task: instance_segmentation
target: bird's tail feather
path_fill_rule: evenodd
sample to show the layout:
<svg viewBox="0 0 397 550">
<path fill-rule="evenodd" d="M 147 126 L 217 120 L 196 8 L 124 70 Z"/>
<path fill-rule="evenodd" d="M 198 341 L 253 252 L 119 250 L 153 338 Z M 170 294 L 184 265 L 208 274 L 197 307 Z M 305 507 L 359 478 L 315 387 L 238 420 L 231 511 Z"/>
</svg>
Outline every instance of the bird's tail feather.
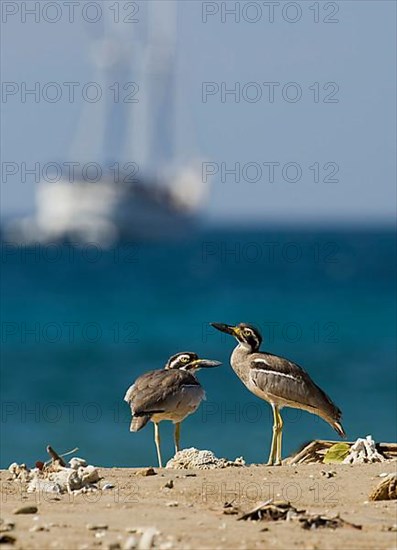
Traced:
<svg viewBox="0 0 397 550">
<path fill-rule="evenodd" d="M 130 427 L 130 431 L 135 432 L 136 432 L 143 428 L 149 421 L 151 417 L 150 415 L 143 415 L 141 416 L 134 416 L 131 421 Z"/>
</svg>

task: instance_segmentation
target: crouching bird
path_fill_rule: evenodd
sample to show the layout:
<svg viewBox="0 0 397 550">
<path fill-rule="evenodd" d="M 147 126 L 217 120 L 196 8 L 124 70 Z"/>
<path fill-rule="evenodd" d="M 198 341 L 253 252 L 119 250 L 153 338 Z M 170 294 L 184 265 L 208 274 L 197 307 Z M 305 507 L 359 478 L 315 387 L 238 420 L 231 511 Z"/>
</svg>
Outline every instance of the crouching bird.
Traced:
<svg viewBox="0 0 397 550">
<path fill-rule="evenodd" d="M 268 465 L 281 465 L 282 431 L 283 423 L 280 413 L 281 407 L 290 407 L 302 409 L 319 416 L 331 425 L 341 437 L 345 437 L 345 433 L 340 421 L 342 413 L 323 390 L 318 387 L 304 370 L 295 363 L 285 358 L 266 352 L 259 351 L 262 341 L 261 333 L 254 327 L 248 324 L 242 323 L 236 326 L 231 326 L 226 324 L 210 323 L 216 329 L 237 338 L 238 344 L 232 353 L 230 362 L 233 369 L 244 384 L 252 393 L 271 404 L 274 418 L 272 441 Z"/>
<path fill-rule="evenodd" d="M 162 467 L 162 462 L 160 445 L 159 422 L 166 420 L 172 421 L 175 426 L 174 436 L 175 446 L 175 452 L 180 451 L 180 424 L 189 415 L 196 411 L 201 402 L 205 397 L 205 393 L 195 374 L 201 368 L 219 367 L 220 362 L 199 358 L 197 354 L 192 352 L 182 352 L 173 356 L 168 360 L 163 369 L 150 371 L 139 377 L 133 385 L 129 387 L 125 395 L 124 400 L 131 405 L 132 419 L 130 426 L 130 431 L 136 432 L 143 428 L 150 420 L 154 423 L 154 434 L 159 466 Z"/>
</svg>

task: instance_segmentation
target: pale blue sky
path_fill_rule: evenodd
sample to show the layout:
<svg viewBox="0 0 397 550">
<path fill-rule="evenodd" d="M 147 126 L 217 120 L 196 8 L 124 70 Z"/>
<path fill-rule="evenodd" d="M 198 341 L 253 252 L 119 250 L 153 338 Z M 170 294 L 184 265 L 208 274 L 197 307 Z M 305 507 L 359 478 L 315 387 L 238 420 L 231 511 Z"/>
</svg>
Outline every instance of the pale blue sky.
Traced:
<svg viewBox="0 0 397 550">
<path fill-rule="evenodd" d="M 266 10 L 255 24 L 243 19 L 254 15 L 253 11 L 243 15 L 244 2 L 237 2 L 241 20 L 236 23 L 231 15 L 222 24 L 221 11 L 202 22 L 203 3 L 198 1 L 179 2 L 179 53 L 177 80 L 179 154 L 188 155 L 193 143 L 203 158 L 230 168 L 236 163 L 254 163 L 263 168 L 263 174 L 257 183 L 242 180 L 238 184 L 230 174 L 222 183 L 220 173 L 214 175 L 210 199 L 204 212 L 210 221 L 331 222 L 337 223 L 356 222 L 367 224 L 391 221 L 395 213 L 396 196 L 395 175 L 395 90 L 396 74 L 395 37 L 396 5 L 394 1 L 357 1 L 331 2 L 339 8 L 335 23 L 313 23 L 313 2 L 297 2 L 302 12 L 301 20 L 291 24 L 283 18 L 281 10 L 285 2 L 275 7 L 275 23 L 269 23 Z M 66 10 L 58 23 L 46 23 L 41 13 L 37 24 L 29 15 L 25 24 L 21 20 L 21 14 L 11 15 L 2 24 L 2 81 L 20 83 L 76 81 L 83 84 L 96 78 L 90 58 L 90 41 L 100 29 L 102 23 L 86 25 L 78 11 L 74 23 L 68 23 Z M 72 160 L 70 150 L 85 102 L 70 103 L 64 99 L 56 103 L 23 101 L 19 90 L 15 95 L 2 98 L 2 162 L 28 163 Z M 35 183 L 22 183 L 20 174 L 6 180 L 2 176 L 2 213 L 6 215 L 32 210 Z M 247 82 L 255 83 L 248 92 L 262 88 L 262 99 L 254 103 L 242 98 L 237 103 L 229 95 L 224 103 L 218 93 L 202 101 L 202 82 L 225 83 L 229 88 L 237 82 L 243 87 Z M 316 161 L 321 168 L 328 162 L 328 174 L 338 165 L 337 183 L 313 182 Z M 280 177 L 281 167 L 292 161 L 302 169 L 302 180 L 293 183 Z M 303 97 L 295 103 L 284 100 L 280 91 L 287 82 L 297 82 Z M 324 103 L 322 86 L 330 81 L 339 85 L 335 103 Z M 273 103 L 268 102 L 263 82 L 279 82 Z M 269 183 L 264 163 L 277 162 L 274 183 Z M 314 102 L 312 84 L 320 83 L 320 102 Z M 326 15 L 325 2 L 319 2 L 320 19 Z M 103 9 L 107 11 L 114 2 L 102 2 Z M 207 9 L 217 9 L 212 1 Z M 130 27 L 125 23 L 126 38 Z M 326 175 L 320 170 L 320 181 Z M 252 2 L 258 7 L 264 2 Z M 131 103 L 122 107 L 130 110 Z M 2 2 L 17 5 L 21 2 Z"/>
</svg>

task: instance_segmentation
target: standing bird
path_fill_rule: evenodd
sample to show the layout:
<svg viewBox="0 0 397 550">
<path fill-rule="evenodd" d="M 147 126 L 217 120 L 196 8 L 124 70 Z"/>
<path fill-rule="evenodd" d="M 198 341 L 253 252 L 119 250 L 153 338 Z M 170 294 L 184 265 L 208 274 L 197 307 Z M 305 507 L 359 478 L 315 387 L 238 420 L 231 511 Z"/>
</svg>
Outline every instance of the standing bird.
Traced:
<svg viewBox="0 0 397 550">
<path fill-rule="evenodd" d="M 171 420 L 175 425 L 174 439 L 175 443 L 175 452 L 180 451 L 180 424 L 186 417 L 196 411 L 201 402 L 205 397 L 205 393 L 196 376 L 196 372 L 201 368 L 206 368 L 220 366 L 220 362 L 199 358 L 194 352 L 182 352 L 170 357 L 163 369 L 150 371 L 139 377 L 133 385 L 129 387 L 123 399 L 130 405 L 133 418 L 130 425 L 130 431 L 136 432 L 143 428 L 150 419 L 154 424 L 154 431 L 159 467 L 162 467 L 162 462 L 160 446 L 159 423 L 163 420 Z"/>
<path fill-rule="evenodd" d="M 249 390 L 257 396 L 269 402 L 272 407 L 274 418 L 272 442 L 268 465 L 281 465 L 282 432 L 283 422 L 279 411 L 284 406 L 302 409 L 319 416 L 331 425 L 341 437 L 345 437 L 345 433 L 340 421 L 342 412 L 323 391 L 317 386 L 303 369 L 295 363 L 285 358 L 269 353 L 258 351 L 263 340 L 258 330 L 249 324 L 241 323 L 237 326 L 215 323 L 210 323 L 213 327 L 222 332 L 232 335 L 237 339 L 238 343 L 231 356 L 231 366 L 238 376 Z"/>
</svg>

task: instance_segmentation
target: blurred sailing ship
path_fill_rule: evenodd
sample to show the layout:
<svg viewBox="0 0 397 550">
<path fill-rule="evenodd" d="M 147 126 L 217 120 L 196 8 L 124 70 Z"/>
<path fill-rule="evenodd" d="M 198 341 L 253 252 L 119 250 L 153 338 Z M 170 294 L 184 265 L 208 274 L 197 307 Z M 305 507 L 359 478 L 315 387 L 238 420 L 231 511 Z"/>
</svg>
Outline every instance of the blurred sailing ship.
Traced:
<svg viewBox="0 0 397 550">
<path fill-rule="evenodd" d="M 201 208 L 208 194 L 208 184 L 201 179 L 201 161 L 193 143 L 186 143 L 186 123 L 184 127 L 183 146 L 178 136 L 181 120 L 186 121 L 188 115 L 179 116 L 178 110 L 183 102 L 179 101 L 177 81 L 180 50 L 178 46 L 178 2 L 149 2 L 140 4 L 138 19 L 135 24 L 116 24 L 110 11 L 99 25 L 88 25 L 91 61 L 95 71 L 94 81 L 103 92 L 101 101 L 84 103 L 71 148 L 70 155 L 76 165 L 73 176 L 42 180 L 36 187 L 34 215 L 15 220 L 7 227 L 7 237 L 23 243 L 36 242 L 70 241 L 81 243 L 94 241 L 104 245 L 125 239 L 158 239 L 185 234 L 195 226 Z M 89 165 L 101 171 L 101 179 L 93 181 L 84 167 Z M 194 141 L 194 132 L 190 131 L 188 136 Z"/>
</svg>

